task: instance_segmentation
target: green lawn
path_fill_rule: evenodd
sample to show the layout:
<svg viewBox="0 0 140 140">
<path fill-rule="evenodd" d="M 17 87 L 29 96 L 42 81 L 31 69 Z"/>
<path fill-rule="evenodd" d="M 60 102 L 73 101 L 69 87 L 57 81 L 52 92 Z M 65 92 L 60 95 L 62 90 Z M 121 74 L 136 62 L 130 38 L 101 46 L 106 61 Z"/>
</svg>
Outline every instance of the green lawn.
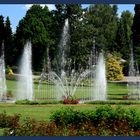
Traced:
<svg viewBox="0 0 140 140">
<path fill-rule="evenodd" d="M 2 112 L 5 110 L 8 114 L 12 114 L 17 113 L 21 114 L 23 120 L 27 117 L 31 117 L 40 120 L 49 120 L 49 117 L 52 112 L 66 105 L 59 104 L 55 105 L 56 104 L 44 105 L 21 105 L 0 103 L 0 112 Z M 127 95 L 128 91 L 127 86 L 123 84 L 123 85 L 111 83 L 109 83 L 107 88 L 108 98 L 115 98 L 122 99 L 124 95 Z M 39 98 L 42 96 L 52 96 L 51 93 L 54 93 L 54 86 L 52 85 L 45 85 L 47 84 L 42 85 L 41 89 L 45 89 L 44 92 L 40 93 L 38 91 L 38 84 L 34 84 L 34 92 L 36 97 Z M 78 87 L 77 91 L 75 96 L 78 98 L 79 97 L 89 97 L 87 96 L 91 94 L 91 89 L 88 87 Z M 7 87 L 8 91 L 12 91 L 13 94 L 16 95 L 17 81 L 15 81 L 7 80 Z M 84 104 L 81 104 L 73 106 L 77 109 L 85 109 L 85 110 L 89 109 L 93 109 L 95 106 L 96 105 Z M 137 108 L 140 113 L 139 105 L 134 106 Z"/>
<path fill-rule="evenodd" d="M 54 98 L 58 97 L 58 92 L 57 94 L 56 89 L 54 85 L 41 84 L 40 89 L 38 88 L 38 84 L 34 84 L 34 97 L 38 99 L 43 98 Z M 128 90 L 126 85 L 124 84 L 108 83 L 107 90 L 107 95 L 108 99 L 115 98 L 115 99 L 119 98 L 117 99 L 122 99 L 124 95 L 127 95 L 128 94 Z M 77 98 L 87 98 L 91 96 L 92 94 L 93 96 L 93 87 L 89 87 L 85 86 L 83 87 L 78 87 L 76 91 L 75 96 Z M 7 80 L 7 87 L 8 91 L 12 91 L 13 94 L 16 95 L 17 83 L 17 81 L 15 81 Z"/>
<path fill-rule="evenodd" d="M 22 122 L 27 118 L 31 118 L 36 120 L 40 120 L 49 121 L 50 115 L 55 111 L 62 108 L 62 107 L 66 107 L 67 105 L 60 104 L 54 105 L 20 105 L 5 103 L 1 103 L 0 106 L 0 113 L 3 112 L 7 112 L 5 113 L 9 115 L 20 114 L 21 118 L 20 116 L 20 121 Z M 84 110 L 90 109 L 94 109 L 95 108 L 95 104 L 94 106 L 92 105 L 70 105 L 77 109 Z M 0 129 L 0 136 L 4 135 L 3 134 L 4 129 Z"/>
<path fill-rule="evenodd" d="M 21 105 L 6 103 L 0 103 L 0 113 L 6 111 L 6 113 L 10 115 L 17 114 L 21 114 L 21 119 L 23 122 L 26 118 L 30 117 L 33 118 L 37 120 L 43 120 L 48 121 L 50 117 L 51 114 L 55 111 L 64 107 L 70 106 L 75 108 L 76 109 L 85 110 L 89 109 L 93 110 L 95 107 L 95 105 L 89 105 L 91 104 L 84 105 L 86 104 L 71 105 L 67 105 L 59 104 L 55 105 L 51 104 L 45 105 Z"/>
<path fill-rule="evenodd" d="M 0 103 L 0 112 L 2 112 L 6 111 L 7 114 L 11 115 L 16 114 L 20 114 L 21 116 L 21 121 L 23 121 L 27 118 L 29 117 L 38 120 L 42 120 L 49 121 L 49 119 L 52 113 L 57 110 L 63 108 L 61 107 L 71 106 L 78 110 L 91 110 L 95 109 L 96 106 L 101 106 L 99 105 L 91 104 L 87 104 L 69 105 L 57 104 L 39 105 L 21 105 L 6 103 Z M 109 83 L 107 89 L 108 98 L 115 98 L 122 99 L 123 97 L 123 96 L 128 94 L 128 90 L 126 85 L 119 84 Z M 53 85 L 41 85 L 44 86 L 40 89 L 44 89 L 44 92 L 40 93 L 38 91 L 38 84 L 34 84 L 34 93 L 37 99 L 43 96 L 52 96 L 51 93 L 55 94 Z M 91 93 L 91 89 L 88 87 L 78 87 L 78 89 L 75 96 L 78 98 L 81 97 L 88 97 Z M 7 87 L 8 91 L 12 91 L 13 95 L 16 95 L 17 83 L 17 81 L 15 81 L 7 80 Z M 136 108 L 140 115 L 140 106 L 139 104 L 137 105 L 123 105 L 124 108 Z M 0 135 L 2 135 L 3 131 L 3 129 L 0 129 Z M 115 105 L 114 105 L 112 106 L 117 106 Z"/>
<path fill-rule="evenodd" d="M 99 105 L 84 104 L 72 105 L 62 105 L 64 104 L 50 105 L 51 104 L 47 105 L 21 105 L 11 104 L 5 103 L 7 104 L 1 103 L 0 106 L 0 112 L 2 112 L 6 111 L 6 113 L 10 115 L 17 114 L 21 114 L 21 119 L 23 122 L 26 118 L 30 117 L 33 118 L 37 120 L 42 120 L 49 121 L 50 115 L 55 111 L 62 108 L 63 107 L 71 106 L 72 107 L 78 110 L 91 110 L 95 109 L 96 106 L 101 106 Z M 140 105 L 123 105 L 123 107 L 128 108 L 136 108 L 136 109 L 139 113 L 140 115 Z M 117 105 L 112 105 L 115 106 Z"/>
</svg>

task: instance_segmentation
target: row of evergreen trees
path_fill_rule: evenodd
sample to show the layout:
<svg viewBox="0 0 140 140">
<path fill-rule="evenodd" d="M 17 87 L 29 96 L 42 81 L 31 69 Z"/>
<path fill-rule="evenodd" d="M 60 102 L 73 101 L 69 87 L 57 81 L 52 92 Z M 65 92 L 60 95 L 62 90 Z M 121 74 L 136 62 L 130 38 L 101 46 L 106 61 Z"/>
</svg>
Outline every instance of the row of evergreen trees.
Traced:
<svg viewBox="0 0 140 140">
<path fill-rule="evenodd" d="M 133 21 L 133 14 L 128 11 L 123 11 L 120 17 L 117 13 L 118 9 L 116 5 L 102 4 L 95 4 L 83 9 L 80 4 L 59 4 L 54 6 L 56 6 L 56 10 L 49 11 L 48 6 L 42 7 L 39 5 L 33 5 L 27 12 L 24 18 L 20 20 L 15 33 L 13 35 L 10 25 L 10 21 L 8 16 L 4 22 L 4 16 L 0 16 L 0 44 L 4 39 L 5 45 L 5 51 L 6 65 L 12 66 L 17 64 L 18 61 L 23 49 L 23 47 L 27 39 L 31 39 L 32 43 L 33 59 L 33 71 L 40 71 L 43 66 L 43 60 L 46 56 L 46 49 L 49 48 L 49 55 L 51 60 L 52 66 L 56 65 L 56 56 L 64 22 L 67 17 L 69 19 L 70 27 L 70 45 L 69 43 L 71 49 L 70 54 L 72 60 L 77 66 L 80 65 L 84 68 L 87 64 L 89 58 L 90 52 L 93 46 L 93 42 L 95 37 L 96 42 L 95 46 L 98 51 L 102 49 L 107 53 L 116 54 L 129 62 L 130 46 L 132 37 L 134 42 L 134 49 L 140 66 L 140 29 L 139 25 L 140 21 L 140 5 L 136 4 L 135 9 L 134 24 Z"/>
</svg>

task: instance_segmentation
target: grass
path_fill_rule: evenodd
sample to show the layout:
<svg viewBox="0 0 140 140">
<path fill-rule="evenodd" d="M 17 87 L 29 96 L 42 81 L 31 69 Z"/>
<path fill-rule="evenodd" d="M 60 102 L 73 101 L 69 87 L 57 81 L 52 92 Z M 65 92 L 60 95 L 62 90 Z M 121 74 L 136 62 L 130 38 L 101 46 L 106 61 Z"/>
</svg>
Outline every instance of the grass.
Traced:
<svg viewBox="0 0 140 140">
<path fill-rule="evenodd" d="M 49 121 L 50 115 L 55 111 L 62 108 L 62 107 L 71 106 L 78 110 L 91 110 L 95 109 L 96 106 L 100 106 L 100 104 L 86 104 L 70 105 L 56 104 L 38 105 L 21 105 L 6 103 L 0 103 L 0 112 L 2 112 L 6 111 L 6 113 L 10 115 L 17 114 L 21 114 L 21 121 L 23 121 L 27 118 L 29 117 L 38 120 L 42 120 Z M 108 98 L 113 99 L 113 98 L 118 99 L 122 99 L 123 97 L 124 96 L 128 94 L 128 90 L 126 85 L 113 83 L 109 83 L 108 86 L 107 90 Z M 43 96 L 50 96 L 50 98 L 54 96 L 55 95 L 55 89 L 53 85 L 47 85 L 43 84 L 41 89 L 44 89 L 44 91 L 40 92 L 42 93 L 38 92 L 38 83 L 34 84 L 34 91 L 36 98 L 40 98 Z M 76 94 L 76 98 L 84 97 L 88 97 L 91 90 L 89 87 L 78 87 Z M 17 83 L 17 81 L 7 80 L 7 89 L 13 93 L 13 95 L 16 95 Z M 134 104 L 136 105 L 123 105 L 124 108 L 136 108 L 136 109 L 140 115 L 140 105 L 138 104 Z M 0 129 L 0 135 L 2 135 L 3 129 Z M 54 95 L 51 95 L 52 92 Z M 114 106 L 118 106 L 116 105 L 111 105 Z"/>
<path fill-rule="evenodd" d="M 91 109 L 92 109 L 96 106 L 94 105 L 81 105 L 83 104 L 75 105 L 66 105 L 60 104 L 54 105 L 50 104 L 52 105 L 22 105 L 10 104 L 6 103 L 8 104 L 1 103 L 0 106 L 0 112 L 2 112 L 6 111 L 6 113 L 10 115 L 15 114 L 21 114 L 21 120 L 24 121 L 25 119 L 29 117 L 33 118 L 37 120 L 43 120 L 48 121 L 51 114 L 55 111 L 62 108 L 62 107 L 71 106 L 75 108 L 76 109 L 84 110 Z"/>
<path fill-rule="evenodd" d="M 2 112 L 6 111 L 6 112 L 8 115 L 19 114 L 21 115 L 21 121 L 23 121 L 27 118 L 29 117 L 37 120 L 42 120 L 49 121 L 50 115 L 55 111 L 62 108 L 63 107 L 71 106 L 72 107 L 76 109 L 77 110 L 92 110 L 96 108 L 94 107 L 100 106 L 99 104 L 97 105 L 86 104 L 70 105 L 65 105 L 61 104 L 55 105 L 24 105 L 8 104 L 0 104 L 0 112 Z M 140 115 L 140 105 L 123 105 L 124 108 L 136 108 L 136 109 Z M 117 105 L 112 105 L 115 106 L 119 106 Z"/>
<path fill-rule="evenodd" d="M 107 91 L 108 95 L 108 98 L 111 99 L 123 99 L 123 95 L 124 96 L 128 95 L 128 89 L 126 84 L 120 84 L 114 83 L 110 83 L 109 82 Z"/>
<path fill-rule="evenodd" d="M 10 115 L 15 114 L 21 114 L 21 119 L 22 121 L 29 117 L 39 120 L 47 120 L 45 121 L 49 120 L 49 117 L 51 113 L 61 107 L 61 105 L 56 107 L 55 105 L 50 105 L 44 106 L 46 105 L 34 105 L 36 106 L 32 105 L 33 106 L 29 105 L 24 105 L 8 104 L 0 104 L 0 112 L 2 112 L 6 111 L 6 113 Z"/>
<path fill-rule="evenodd" d="M 126 85 L 122 84 L 110 83 L 108 83 L 107 91 L 108 97 L 107 95 L 108 99 L 123 99 L 123 95 L 124 96 L 128 94 L 128 90 Z M 38 90 L 38 85 L 36 82 L 34 85 L 34 92 L 35 98 L 39 99 L 41 98 L 48 97 L 46 98 L 51 98 L 58 97 L 58 94 L 56 93 L 55 86 L 53 85 L 42 84 L 40 87 L 40 90 Z M 92 93 L 93 95 L 93 89 L 90 87 L 84 86 L 86 87 L 78 87 L 76 92 L 75 94 L 75 98 L 87 98 L 91 96 Z M 7 87 L 8 91 L 12 91 L 13 95 L 16 95 L 17 83 L 17 81 L 7 80 Z"/>
<path fill-rule="evenodd" d="M 49 115 L 50 117 L 51 113 L 58 109 L 62 108 L 60 107 L 64 107 L 67 105 L 60 104 L 54 105 L 56 104 L 40 105 L 23 105 L 11 104 L 7 104 L 1 103 L 0 106 L 0 112 L 6 111 L 9 114 L 13 114 L 17 113 L 21 114 L 22 118 L 20 119 L 23 120 L 27 117 L 36 118 L 34 119 L 43 120 L 49 120 Z M 109 83 L 107 88 L 108 98 L 112 99 L 113 98 L 118 99 L 123 98 L 123 96 L 128 94 L 128 90 L 126 85 L 123 84 Z M 41 89 L 45 89 L 45 91 L 41 93 L 38 92 L 38 84 L 34 84 L 34 92 L 36 97 L 39 98 L 42 96 L 51 96 L 51 93 L 54 93 L 54 87 L 53 85 L 49 85 L 43 84 Z M 80 98 L 81 96 L 88 97 L 88 91 L 89 93 L 91 89 L 88 87 L 78 87 L 75 97 Z M 92 109 L 96 106 L 101 105 L 99 104 L 79 104 L 77 105 L 71 105 L 75 107 L 74 108 L 83 110 Z M 7 80 L 7 87 L 8 91 L 12 91 L 13 94 L 16 95 L 17 83 L 17 81 L 15 81 Z M 139 104 L 135 105 L 128 107 L 136 107 L 139 112 L 140 112 Z M 123 105 L 126 107 L 127 107 L 127 105 Z"/>
</svg>

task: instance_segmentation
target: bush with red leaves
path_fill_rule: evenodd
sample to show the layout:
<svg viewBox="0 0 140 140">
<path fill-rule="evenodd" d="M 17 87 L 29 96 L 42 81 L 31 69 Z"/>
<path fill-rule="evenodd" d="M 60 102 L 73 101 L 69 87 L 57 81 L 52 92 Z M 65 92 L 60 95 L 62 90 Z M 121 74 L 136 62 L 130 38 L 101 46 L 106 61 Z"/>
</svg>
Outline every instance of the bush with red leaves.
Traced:
<svg viewBox="0 0 140 140">
<path fill-rule="evenodd" d="M 64 99 L 63 104 L 78 104 L 79 102 L 79 100 L 75 99 Z"/>
</svg>

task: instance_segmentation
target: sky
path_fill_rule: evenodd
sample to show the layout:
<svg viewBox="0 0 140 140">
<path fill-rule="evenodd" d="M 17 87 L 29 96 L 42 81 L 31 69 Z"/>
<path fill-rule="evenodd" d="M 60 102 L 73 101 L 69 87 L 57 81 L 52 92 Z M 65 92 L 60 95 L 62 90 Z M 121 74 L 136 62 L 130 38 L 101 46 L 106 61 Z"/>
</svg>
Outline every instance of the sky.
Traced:
<svg viewBox="0 0 140 140">
<path fill-rule="evenodd" d="M 14 32 L 16 31 L 16 27 L 21 19 L 25 16 L 26 12 L 31 6 L 31 4 L 26 5 L 28 4 L 0 4 L 0 15 L 4 16 L 4 21 L 6 17 L 9 16 L 11 23 L 12 31 Z M 134 4 L 118 4 L 118 15 L 120 16 L 122 12 L 122 11 L 127 10 L 132 11 L 130 12 L 134 13 Z M 47 4 L 48 8 L 51 10 L 52 10 L 56 7 L 52 4 Z M 84 8 L 90 5 L 84 4 L 81 6 Z M 44 6 L 43 4 L 42 6 Z"/>
</svg>

